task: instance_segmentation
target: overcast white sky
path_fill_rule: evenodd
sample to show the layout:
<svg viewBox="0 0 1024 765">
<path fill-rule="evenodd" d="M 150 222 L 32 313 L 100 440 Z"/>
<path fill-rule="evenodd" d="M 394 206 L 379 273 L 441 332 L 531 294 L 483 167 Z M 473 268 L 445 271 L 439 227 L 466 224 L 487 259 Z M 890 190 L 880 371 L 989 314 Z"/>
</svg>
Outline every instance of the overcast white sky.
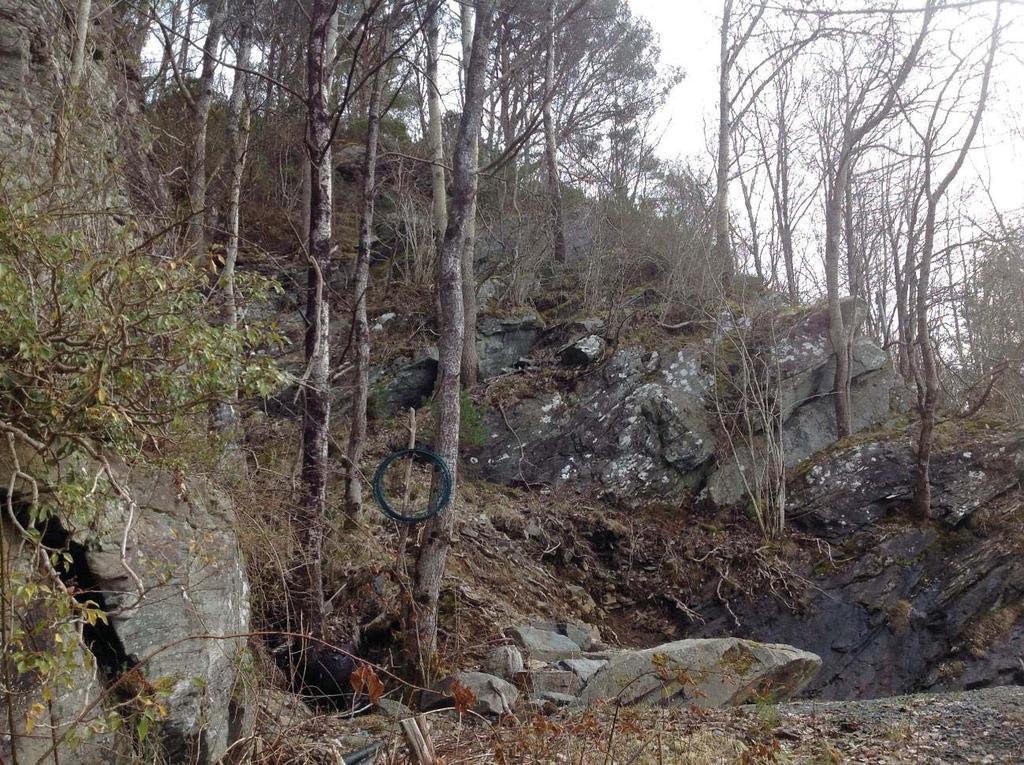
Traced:
<svg viewBox="0 0 1024 765">
<path fill-rule="evenodd" d="M 718 38 L 722 0 L 629 0 L 634 12 L 646 18 L 659 36 L 664 63 L 683 67 L 686 77 L 673 94 L 663 115 L 664 127 L 660 153 L 667 158 L 683 157 L 698 160 L 707 167 L 711 161 L 704 129 L 714 121 L 717 104 L 717 78 Z M 1024 138 L 1021 134 L 1020 116 L 1024 111 L 1024 67 L 1021 42 L 1024 38 L 1024 8 L 1005 7 L 1004 16 L 1013 20 L 1013 26 L 1004 37 L 1007 43 L 993 92 L 993 98 L 983 129 L 983 149 L 975 152 L 972 161 L 974 171 L 989 181 L 998 204 L 1004 211 L 1024 209 Z M 851 6 L 863 6 L 866 0 L 850 0 Z"/>
<path fill-rule="evenodd" d="M 719 28 L 722 0 L 629 0 L 634 12 L 646 18 L 660 38 L 663 63 L 683 67 L 685 78 L 672 95 L 665 113 L 665 131 L 662 140 L 662 155 L 668 157 L 699 157 L 709 159 L 704 129 L 708 119 L 714 119 L 713 113 L 717 107 L 717 69 Z"/>
</svg>

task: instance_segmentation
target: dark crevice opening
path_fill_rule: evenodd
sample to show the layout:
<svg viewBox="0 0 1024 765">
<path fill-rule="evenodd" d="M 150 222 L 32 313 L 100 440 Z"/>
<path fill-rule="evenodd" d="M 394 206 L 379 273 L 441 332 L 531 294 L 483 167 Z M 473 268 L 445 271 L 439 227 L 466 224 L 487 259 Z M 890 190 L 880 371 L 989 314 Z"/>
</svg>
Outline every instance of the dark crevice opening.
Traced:
<svg viewBox="0 0 1024 765">
<path fill-rule="evenodd" d="M 69 553 L 70 561 L 59 559 L 56 569 L 63 583 L 74 593 L 73 597 L 81 604 L 92 603 L 106 613 L 109 609 L 100 582 L 88 564 L 85 545 L 74 540 L 71 534 L 57 518 L 52 516 L 35 524 L 34 528 L 40 533 L 41 542 L 48 550 Z M 94 657 L 105 685 L 110 688 L 118 699 L 123 701 L 135 697 L 133 684 L 124 682 L 124 677 L 138 665 L 138 659 L 128 654 L 122 641 L 112 625 L 98 619 L 95 624 L 85 624 L 83 628 L 84 643 Z M 15 516 L 20 524 L 27 528 L 30 523 L 28 507 L 15 505 Z"/>
</svg>

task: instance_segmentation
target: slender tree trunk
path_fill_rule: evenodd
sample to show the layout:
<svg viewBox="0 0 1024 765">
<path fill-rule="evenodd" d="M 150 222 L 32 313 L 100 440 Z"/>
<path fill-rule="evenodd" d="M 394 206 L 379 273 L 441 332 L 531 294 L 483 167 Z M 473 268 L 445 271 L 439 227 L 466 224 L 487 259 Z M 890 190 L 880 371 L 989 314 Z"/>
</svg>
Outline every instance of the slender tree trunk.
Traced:
<svg viewBox="0 0 1024 765">
<path fill-rule="evenodd" d="M 442 126 L 443 117 L 439 81 L 439 49 L 441 0 L 436 0 L 428 10 L 429 15 L 425 29 L 427 53 L 426 69 L 428 118 L 428 139 L 431 161 L 432 203 L 432 214 L 435 251 L 435 256 L 439 259 L 447 226 L 447 194 L 445 185 L 444 152 Z"/>
<path fill-rule="evenodd" d="M 351 520 L 359 517 L 362 511 L 362 484 L 359 466 L 361 461 L 367 433 L 367 405 L 369 385 L 370 343 L 367 309 L 367 299 L 376 189 L 376 169 L 380 119 L 383 73 L 379 68 L 373 76 L 368 104 L 366 142 L 362 178 L 362 209 L 353 287 L 355 304 L 353 319 L 353 341 L 355 353 L 354 388 L 352 398 L 352 417 L 348 445 L 345 495 L 346 499 L 346 513 Z M 386 55 L 388 32 L 385 27 L 380 34 L 378 66 Z"/>
<path fill-rule="evenodd" d="M 199 91 L 194 98 L 193 118 L 192 154 L 189 179 L 190 216 L 189 221 L 189 242 L 196 258 L 204 258 L 206 254 L 206 236 L 207 144 L 207 131 L 213 96 L 214 80 L 226 11 L 224 0 L 216 0 L 212 5 L 207 35 L 204 43 L 202 69 L 198 84 Z"/>
<path fill-rule="evenodd" d="M 546 27 L 546 50 L 543 116 L 543 125 L 545 141 L 545 154 L 549 201 L 551 209 L 551 223 L 554 260 L 558 263 L 564 263 L 566 259 L 566 245 L 564 228 L 562 199 L 557 160 L 557 140 L 552 108 L 554 81 L 554 1 L 548 3 L 548 13 Z"/>
<path fill-rule="evenodd" d="M 331 114 L 329 104 L 331 81 L 329 40 L 337 22 L 332 0 L 313 0 L 309 13 L 309 32 L 306 56 L 307 90 L 306 145 L 312 176 L 309 233 L 307 248 L 308 260 L 305 350 L 306 368 L 302 389 L 302 495 L 296 511 L 294 528 L 300 540 L 300 556 L 292 570 L 291 597 L 299 628 L 313 637 L 322 636 L 324 609 L 322 578 L 322 552 L 325 535 L 327 467 L 330 418 L 329 353 L 330 315 L 327 287 L 331 275 L 332 221 L 332 185 Z"/>
<path fill-rule="evenodd" d="M 191 47 L 191 37 L 193 24 L 194 6 L 195 0 L 184 0 L 186 8 L 186 12 L 183 29 L 181 35 L 178 56 L 178 71 L 185 73 L 188 69 L 188 58 Z M 178 4 L 176 1 L 176 8 Z"/>
<path fill-rule="evenodd" d="M 908 384 L 914 381 L 914 365 L 911 359 L 914 335 L 911 306 L 914 302 L 912 291 L 916 279 L 914 263 L 918 239 L 917 235 L 918 219 L 918 200 L 915 199 L 909 213 L 907 225 L 905 250 L 902 260 L 894 250 L 894 274 L 898 344 L 898 369 L 903 380 Z"/>
<path fill-rule="evenodd" d="M 834 395 L 834 408 L 838 439 L 848 437 L 852 431 L 850 396 L 850 359 L 848 351 L 848 333 L 843 316 L 839 282 L 839 259 L 843 221 L 843 200 L 849 174 L 848 152 L 844 149 L 839 161 L 840 165 L 832 186 L 827 190 L 825 217 L 826 236 L 825 245 L 825 269 L 828 306 L 830 339 L 832 344 L 836 362 L 833 391 Z"/>
<path fill-rule="evenodd" d="M 243 21 L 239 26 L 237 48 L 237 65 L 229 104 L 228 131 L 230 174 L 227 207 L 227 239 L 221 282 L 224 295 L 223 316 L 226 326 L 234 330 L 237 326 L 238 317 L 235 288 L 235 271 L 239 248 L 241 189 L 244 175 L 250 129 L 251 112 L 248 75 L 242 71 L 249 67 L 251 45 L 249 21 Z M 232 431 L 238 427 L 238 416 L 236 402 L 232 400 L 222 403 L 218 408 L 215 424 L 220 431 Z"/>
<path fill-rule="evenodd" d="M 461 373 L 462 385 L 468 388 L 476 384 L 479 377 L 479 358 L 476 343 L 476 332 L 478 309 L 477 301 L 475 269 L 476 219 L 478 183 L 480 122 L 482 118 L 482 103 L 481 99 L 481 113 L 477 118 L 478 123 L 474 130 L 476 138 L 470 147 L 471 188 L 469 192 L 462 255 L 462 288 L 464 311 L 464 328 Z M 470 64 L 474 39 L 474 16 L 468 3 L 463 3 L 461 11 L 463 66 L 467 97 Z M 480 76 L 486 79 L 486 69 Z"/>
<path fill-rule="evenodd" d="M 933 190 L 931 179 L 934 146 L 930 126 L 926 143 L 925 178 L 928 200 L 917 289 L 916 313 L 918 342 L 920 349 L 924 392 L 920 405 L 921 425 L 918 442 L 917 461 L 912 508 L 913 516 L 923 519 L 930 513 L 930 463 L 940 392 L 940 384 L 934 346 L 931 338 L 929 324 L 930 279 L 934 249 L 934 241 L 938 206 L 952 182 L 960 172 L 977 134 L 988 98 L 991 75 L 1000 40 L 1002 3 L 997 2 L 987 58 L 984 69 L 980 94 L 970 128 L 953 164 Z M 933 114 L 932 123 L 937 119 Z"/>
<path fill-rule="evenodd" d="M 917 460 L 912 507 L 912 515 L 921 519 L 928 517 L 931 501 L 930 478 L 930 464 L 939 395 L 939 381 L 933 346 L 930 335 L 928 303 L 930 292 L 930 276 L 934 244 L 935 206 L 930 202 L 926 216 L 915 311 L 917 326 L 917 338 L 921 356 L 921 370 L 923 397 L 919 404 L 921 423 L 918 439 Z"/>
<path fill-rule="evenodd" d="M 56 121 L 55 141 L 52 162 L 52 185 L 55 189 L 63 183 L 67 158 L 67 144 L 69 139 L 70 125 L 84 74 L 86 45 L 91 15 L 91 0 L 79 0 L 76 12 L 75 25 L 75 37 L 67 85 L 62 93 Z"/>
<path fill-rule="evenodd" d="M 714 276 L 721 279 L 723 287 L 727 288 L 732 278 L 735 268 L 730 250 L 730 232 L 728 202 L 728 190 L 730 158 L 730 93 L 729 82 L 731 74 L 729 36 L 732 20 L 733 0 L 724 0 L 720 45 L 718 133 L 716 164 L 716 191 L 714 207 L 714 236 L 713 267 L 719 271 Z"/>
<path fill-rule="evenodd" d="M 861 255 L 857 247 L 856 234 L 853 186 L 853 179 L 852 175 L 848 178 L 844 194 L 844 236 L 846 244 L 847 260 L 847 269 L 850 297 L 856 300 L 862 296 L 863 286 L 863 273 Z"/>
<path fill-rule="evenodd" d="M 442 307 L 439 376 L 436 401 L 438 422 L 435 449 L 450 467 L 454 478 L 457 472 L 460 418 L 460 386 L 464 325 L 461 266 L 475 191 L 474 146 L 478 144 L 490 42 L 494 28 L 495 0 L 476 0 L 476 23 L 465 81 L 465 100 L 454 148 L 451 207 L 441 254 L 439 289 Z M 430 681 L 437 648 L 438 600 L 447 557 L 452 541 L 456 509 L 454 504 L 427 524 L 416 554 L 411 597 L 405 606 L 404 637 L 406 657 L 411 665 L 419 667 L 422 679 Z"/>
<path fill-rule="evenodd" d="M 777 189 L 775 196 L 779 233 L 785 269 L 788 296 L 791 305 L 798 305 L 800 300 L 799 289 L 795 267 L 790 190 L 790 172 L 788 124 L 784 101 L 780 97 L 778 114 L 777 169 L 778 176 Z"/>
<path fill-rule="evenodd" d="M 753 191 L 741 173 L 739 180 L 750 231 L 750 246 L 756 274 L 761 283 L 767 287 L 769 283 L 761 258 L 761 244 L 757 213 L 754 208 L 753 197 Z M 754 180 L 756 184 L 756 174 Z"/>
</svg>

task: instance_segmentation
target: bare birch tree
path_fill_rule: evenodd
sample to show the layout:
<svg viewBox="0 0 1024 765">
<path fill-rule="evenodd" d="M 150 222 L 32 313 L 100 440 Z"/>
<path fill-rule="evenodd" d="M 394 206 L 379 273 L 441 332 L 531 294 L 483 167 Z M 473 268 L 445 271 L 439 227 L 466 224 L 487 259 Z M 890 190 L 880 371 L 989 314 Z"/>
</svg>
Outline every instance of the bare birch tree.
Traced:
<svg viewBox="0 0 1024 765">
<path fill-rule="evenodd" d="M 442 310 L 439 373 L 436 396 L 437 438 L 435 449 L 450 467 L 454 478 L 457 473 L 460 424 L 460 386 L 465 327 L 462 265 L 472 217 L 475 213 L 474 200 L 476 192 L 476 149 L 479 139 L 491 38 L 495 28 L 497 0 L 473 0 L 476 18 L 465 69 L 464 102 L 454 146 L 450 207 L 440 261 L 438 285 Z M 431 673 L 437 646 L 438 600 L 455 523 L 455 501 L 451 506 L 428 523 L 416 552 L 411 597 L 405 605 L 404 636 L 406 658 L 427 680 Z"/>
<path fill-rule="evenodd" d="M 476 332 L 478 308 L 475 269 L 477 194 L 479 183 L 479 139 L 483 100 L 486 94 L 487 63 L 484 59 L 482 72 L 473 74 L 481 78 L 481 114 L 477 118 L 475 129 L 476 139 L 469 148 L 470 152 L 468 159 L 471 168 L 470 179 L 472 186 L 468 194 L 462 257 L 462 288 L 464 311 L 464 330 L 461 369 L 462 384 L 466 387 L 475 386 L 479 376 L 479 358 L 476 343 Z M 468 102 L 470 71 L 475 39 L 475 25 L 481 22 L 475 9 L 468 3 L 462 3 L 460 10 L 462 57 L 462 71 L 465 97 Z M 464 110 L 468 110 L 468 105 L 464 103 Z"/>
<path fill-rule="evenodd" d="M 52 186 L 56 188 L 62 185 L 67 161 L 67 147 L 70 130 L 70 125 L 84 74 L 86 46 L 91 17 L 92 0 L 78 0 L 75 18 L 75 36 L 72 48 L 72 54 L 67 82 L 62 92 L 55 122 L 56 126 L 52 162 Z"/>
<path fill-rule="evenodd" d="M 385 78 L 383 66 L 387 53 L 390 20 L 385 20 L 380 28 L 374 56 L 376 70 L 372 75 L 367 111 L 367 123 L 361 183 L 361 207 L 359 237 L 353 283 L 353 297 L 355 304 L 353 315 L 352 339 L 355 350 L 354 385 L 352 397 L 352 414 L 347 453 L 345 508 L 349 518 L 357 518 L 362 512 L 362 479 L 359 466 L 365 444 L 367 428 L 367 403 L 369 387 L 370 343 L 367 309 L 367 298 L 376 193 L 376 170 L 380 127 L 383 84 Z"/>
<path fill-rule="evenodd" d="M 836 360 L 833 393 L 838 438 L 849 436 L 853 427 L 850 399 L 850 378 L 852 346 L 857 323 L 857 307 L 853 304 L 848 321 L 844 318 L 842 296 L 840 290 L 840 259 L 844 230 L 843 211 L 853 166 L 862 152 L 866 139 L 894 113 L 903 86 L 916 64 L 939 0 L 927 0 L 920 27 L 908 51 L 895 71 L 889 65 L 894 55 L 892 38 L 886 34 L 882 41 L 885 51 L 870 52 L 859 82 L 848 70 L 836 74 L 837 111 L 835 128 L 839 134 L 825 137 L 828 143 L 825 160 L 825 230 L 824 261 L 830 326 L 829 333 Z M 888 18 L 889 27 L 895 27 L 893 20 Z"/>
<path fill-rule="evenodd" d="M 935 183 L 934 178 L 935 163 L 940 151 L 938 131 L 949 119 L 949 107 L 945 107 L 941 94 L 936 99 L 924 137 L 924 179 L 927 204 L 924 223 L 918 277 L 915 317 L 917 326 L 917 343 L 921 359 L 920 373 L 923 395 L 919 402 L 921 422 L 917 451 L 917 459 L 912 511 L 916 517 L 927 518 L 931 506 L 930 463 L 940 391 L 940 384 L 936 354 L 929 325 L 931 298 L 931 279 L 939 205 L 962 168 L 978 132 L 988 99 L 992 71 L 1000 41 L 1002 1 L 996 3 L 996 10 L 981 81 L 980 91 L 968 130 L 951 166 Z"/>
<path fill-rule="evenodd" d="M 203 48 L 201 72 L 196 84 L 197 92 L 194 97 L 186 93 L 186 99 L 192 111 L 192 132 L 191 159 L 189 170 L 189 213 L 188 240 L 195 257 L 204 258 L 206 253 L 206 195 L 208 182 L 207 171 L 207 135 L 209 116 L 214 94 L 214 84 L 227 8 L 225 0 L 211 0 L 209 4 L 209 24 Z"/>
<path fill-rule="evenodd" d="M 447 226 L 447 194 L 445 183 L 444 153 L 441 97 L 439 79 L 439 67 L 440 21 L 442 0 L 433 0 L 428 7 L 424 28 L 424 33 L 426 40 L 426 97 L 428 110 L 427 134 L 431 164 L 431 207 L 435 241 L 435 250 L 438 255 L 442 249 L 444 236 Z"/>
<path fill-rule="evenodd" d="M 234 330 L 238 323 L 235 277 L 235 273 L 239 250 L 240 227 L 241 190 L 244 177 L 251 123 L 251 76 L 246 72 L 249 68 L 252 44 L 252 19 L 250 15 L 250 3 L 246 2 L 239 14 L 235 42 L 236 64 L 228 110 L 228 152 L 229 174 L 227 208 L 227 238 L 223 266 L 220 279 L 223 292 L 223 313 L 225 324 Z M 220 404 L 215 420 L 216 428 L 228 432 L 237 426 L 238 416 L 234 400 Z"/>
<path fill-rule="evenodd" d="M 293 609 L 300 630 L 317 638 L 323 631 L 324 606 L 321 567 L 326 521 L 327 464 L 330 418 L 330 311 L 327 290 L 332 268 L 332 111 L 330 107 L 333 47 L 330 43 L 337 32 L 337 2 L 332 0 L 312 0 L 308 9 L 309 27 L 306 54 L 306 117 L 305 140 L 307 157 L 311 171 L 309 231 L 306 252 L 308 257 L 305 348 L 306 369 L 302 381 L 302 493 L 293 518 L 293 527 L 300 536 L 299 558 L 294 565 L 290 590 Z"/>
<path fill-rule="evenodd" d="M 724 0 L 720 37 L 718 123 L 714 212 L 714 247 L 712 259 L 715 268 L 719 269 L 722 282 L 727 284 L 736 270 L 731 251 L 729 211 L 728 206 L 729 180 L 731 165 L 731 148 L 733 96 L 731 90 L 731 79 L 739 56 L 763 17 L 767 7 L 767 0 L 760 0 L 750 12 L 738 37 L 734 40 L 732 36 L 735 19 L 735 0 Z"/>
</svg>

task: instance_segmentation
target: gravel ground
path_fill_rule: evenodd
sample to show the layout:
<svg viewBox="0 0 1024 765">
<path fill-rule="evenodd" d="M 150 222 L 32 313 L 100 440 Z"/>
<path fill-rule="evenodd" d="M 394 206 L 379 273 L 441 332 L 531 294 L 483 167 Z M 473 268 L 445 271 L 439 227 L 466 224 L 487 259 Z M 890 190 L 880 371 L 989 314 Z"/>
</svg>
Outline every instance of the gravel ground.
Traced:
<svg viewBox="0 0 1024 765">
<path fill-rule="evenodd" d="M 916 695 L 865 701 L 768 704 L 723 710 L 675 709 L 621 709 L 617 715 L 608 707 L 509 724 L 509 720 L 489 732 L 462 728 L 457 734 L 442 722 L 437 733 L 449 763 L 474 762 L 606 765 L 752 765 L 774 763 L 791 765 L 940 765 L 1024 763 L 1024 687 L 1013 686 L 947 694 Z"/>
<path fill-rule="evenodd" d="M 918 695 L 854 702 L 798 702 L 777 706 L 778 722 L 774 732 L 777 738 L 804 743 L 809 734 L 816 734 L 829 743 L 842 758 L 840 762 L 865 763 L 1024 763 L 1024 687 L 1009 686 L 948 694 Z"/>
<path fill-rule="evenodd" d="M 1010 765 L 1024 762 L 1024 687 L 1013 686 L 947 694 L 906 696 L 867 701 L 801 702 L 714 710 L 598 707 L 594 709 L 508 717 L 496 724 L 471 715 L 460 717 L 450 710 L 428 714 L 434 745 L 444 765 L 965 765 Z M 374 765 L 407 765 L 411 761 L 393 718 L 375 714 L 348 719 L 310 714 L 299 702 L 283 703 L 278 700 L 263 723 L 271 729 L 245 761 L 266 765 L 286 763 L 336 765 L 341 755 L 376 741 L 382 745 Z"/>
</svg>

